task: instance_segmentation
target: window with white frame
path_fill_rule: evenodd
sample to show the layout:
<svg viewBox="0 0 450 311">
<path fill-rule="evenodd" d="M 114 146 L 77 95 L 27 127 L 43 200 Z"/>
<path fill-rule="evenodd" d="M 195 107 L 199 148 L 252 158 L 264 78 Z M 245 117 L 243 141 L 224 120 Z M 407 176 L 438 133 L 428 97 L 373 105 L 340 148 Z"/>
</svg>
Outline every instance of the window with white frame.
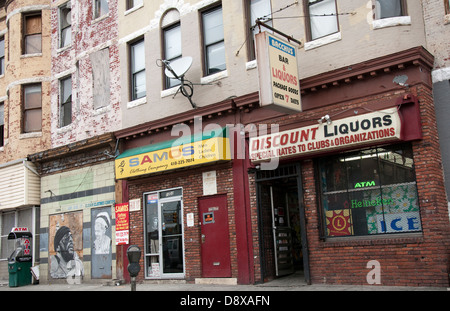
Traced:
<svg viewBox="0 0 450 311">
<path fill-rule="evenodd" d="M 5 41 L 4 37 L 0 37 L 0 75 L 4 75 L 5 73 Z"/>
<path fill-rule="evenodd" d="M 306 25 L 307 31 L 308 41 L 314 40 L 329 35 L 339 32 L 337 9 L 336 0 L 305 0 L 306 17 Z"/>
<path fill-rule="evenodd" d="M 145 61 L 145 54 L 144 39 L 139 40 L 130 44 L 130 61 L 131 69 L 130 67 L 131 81 L 131 100 L 135 100 L 146 96 L 146 84 Z"/>
<path fill-rule="evenodd" d="M 163 29 L 164 45 L 164 59 L 169 62 L 173 61 L 182 57 L 181 36 L 181 27 L 180 23 L 176 23 L 176 24 L 166 28 L 167 29 Z M 165 89 L 171 88 L 176 86 L 180 84 L 180 80 L 176 79 L 171 79 L 166 77 L 165 85 Z"/>
<path fill-rule="evenodd" d="M 225 46 L 224 37 L 222 6 L 217 6 L 202 13 L 203 39 L 203 43 L 205 59 L 205 75 L 209 75 L 226 70 Z"/>
<path fill-rule="evenodd" d="M 70 45 L 71 43 L 71 3 L 70 1 L 59 7 L 59 26 L 60 34 L 59 32 L 60 38 L 60 48 L 62 48 Z"/>
<path fill-rule="evenodd" d="M 5 124 L 4 115 L 4 102 L 1 102 L 0 105 L 0 147 L 3 147 L 4 145 L 4 122 Z"/>
<path fill-rule="evenodd" d="M 66 126 L 72 123 L 72 80 L 71 76 L 60 80 L 60 127 Z"/>
<path fill-rule="evenodd" d="M 259 18 L 263 22 L 269 26 L 273 26 L 271 15 L 271 4 L 270 0 L 246 0 L 247 10 L 247 15 L 248 27 L 249 31 L 252 36 L 252 40 L 248 40 L 249 44 L 249 60 L 253 60 L 256 58 L 255 49 L 255 39 L 254 41 L 255 35 L 259 32 L 259 28 L 256 25 L 255 21 Z"/>
<path fill-rule="evenodd" d="M 376 0 L 375 3 L 375 19 L 381 19 L 395 17 L 403 16 L 407 15 L 406 12 L 406 1 L 404 0 Z"/>
<path fill-rule="evenodd" d="M 109 9 L 108 0 L 94 0 L 94 19 L 98 18 L 108 13 Z"/>
<path fill-rule="evenodd" d="M 131 9 L 135 7 L 142 6 L 143 4 L 143 0 L 126 0 L 126 8 L 127 10 Z"/>
</svg>

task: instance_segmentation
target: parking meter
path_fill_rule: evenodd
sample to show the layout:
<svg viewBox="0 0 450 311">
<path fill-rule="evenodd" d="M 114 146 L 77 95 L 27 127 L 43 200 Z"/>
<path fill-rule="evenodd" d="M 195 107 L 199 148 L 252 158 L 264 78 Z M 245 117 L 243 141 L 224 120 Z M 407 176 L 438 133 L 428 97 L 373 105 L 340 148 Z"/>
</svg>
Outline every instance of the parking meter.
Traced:
<svg viewBox="0 0 450 311">
<path fill-rule="evenodd" d="M 140 261 L 141 253 L 141 249 L 136 245 L 130 245 L 127 250 L 127 255 L 129 263 L 127 269 L 130 275 L 131 279 L 131 290 L 134 291 L 136 290 L 136 278 L 140 270 L 139 259 Z"/>
</svg>

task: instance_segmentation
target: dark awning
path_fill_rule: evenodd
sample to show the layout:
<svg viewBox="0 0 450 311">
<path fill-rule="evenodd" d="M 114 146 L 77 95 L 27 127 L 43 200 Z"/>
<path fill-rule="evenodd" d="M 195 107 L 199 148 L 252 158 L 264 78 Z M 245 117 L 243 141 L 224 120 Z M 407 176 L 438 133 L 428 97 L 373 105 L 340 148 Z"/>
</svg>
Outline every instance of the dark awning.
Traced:
<svg viewBox="0 0 450 311">
<path fill-rule="evenodd" d="M 8 240 L 16 239 L 21 238 L 32 238 L 32 233 L 27 231 L 19 231 L 17 232 L 10 232 L 8 236 Z"/>
</svg>

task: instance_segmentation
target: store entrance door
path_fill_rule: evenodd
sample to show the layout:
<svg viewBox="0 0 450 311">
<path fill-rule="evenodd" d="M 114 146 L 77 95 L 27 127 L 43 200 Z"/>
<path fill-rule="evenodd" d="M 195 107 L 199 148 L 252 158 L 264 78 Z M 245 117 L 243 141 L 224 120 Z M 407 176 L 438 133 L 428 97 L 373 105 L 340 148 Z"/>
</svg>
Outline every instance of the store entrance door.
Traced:
<svg viewBox="0 0 450 311">
<path fill-rule="evenodd" d="M 201 223 L 201 239 L 202 277 L 214 278 L 227 277 L 231 277 L 231 269 L 230 248 L 228 222 L 227 199 L 227 195 L 218 195 L 199 199 L 199 208 Z"/>
<path fill-rule="evenodd" d="M 290 209 L 288 203 L 288 195 L 287 190 L 279 186 L 269 186 L 270 191 L 272 215 L 273 238 L 274 244 L 274 250 L 275 268 L 276 276 L 281 276 L 291 274 L 294 272 L 294 260 L 295 252 L 301 253 L 301 251 L 295 248 L 293 244 L 293 235 L 295 235 L 294 229 L 290 226 Z"/>
<path fill-rule="evenodd" d="M 301 180 L 300 166 L 295 164 L 280 167 L 276 170 L 270 171 L 259 171 L 256 175 L 259 216 L 259 232 L 261 252 L 261 277 L 265 282 L 288 275 L 309 283 L 309 266 L 305 216 Z"/>
</svg>

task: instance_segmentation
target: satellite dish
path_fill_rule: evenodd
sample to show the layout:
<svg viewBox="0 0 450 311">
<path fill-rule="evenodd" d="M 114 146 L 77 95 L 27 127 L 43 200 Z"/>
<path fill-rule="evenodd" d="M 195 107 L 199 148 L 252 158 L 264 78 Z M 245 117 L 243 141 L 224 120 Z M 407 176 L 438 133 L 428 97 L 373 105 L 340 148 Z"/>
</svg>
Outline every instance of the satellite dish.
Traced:
<svg viewBox="0 0 450 311">
<path fill-rule="evenodd" d="M 165 73 L 165 74 L 168 78 L 175 79 L 179 79 L 185 75 L 185 74 L 190 68 L 193 62 L 192 57 L 188 56 L 187 57 L 183 57 L 179 59 L 175 60 L 171 62 L 166 61 L 164 62 L 166 66 Z"/>
</svg>

